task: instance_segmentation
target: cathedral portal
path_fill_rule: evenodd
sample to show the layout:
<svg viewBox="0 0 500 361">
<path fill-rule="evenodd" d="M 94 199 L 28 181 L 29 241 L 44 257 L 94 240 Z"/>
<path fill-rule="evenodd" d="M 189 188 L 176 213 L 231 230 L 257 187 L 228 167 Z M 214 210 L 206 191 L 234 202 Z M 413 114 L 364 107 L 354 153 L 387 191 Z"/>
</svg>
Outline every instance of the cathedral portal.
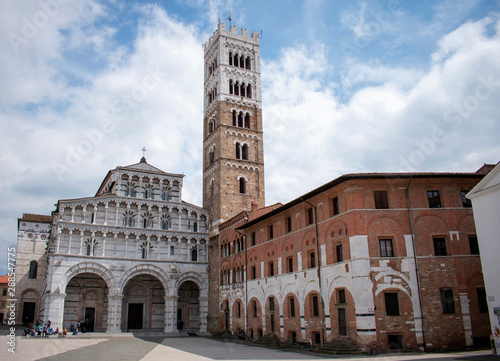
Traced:
<svg viewBox="0 0 500 361">
<path fill-rule="evenodd" d="M 145 274 L 141 274 L 135 276 L 128 281 L 124 289 L 124 293 L 122 311 L 122 323 L 124 331 L 145 330 L 162 332 L 164 328 L 165 316 L 164 310 L 165 308 L 165 290 L 159 279 L 151 275 Z"/>
<path fill-rule="evenodd" d="M 72 324 L 76 325 L 80 321 L 81 327 L 80 331 L 92 332 L 97 331 L 105 332 L 107 328 L 108 298 L 109 291 L 106 283 L 101 276 L 90 273 L 82 273 L 72 278 L 66 286 L 64 308 L 63 326 L 69 330 Z"/>
</svg>

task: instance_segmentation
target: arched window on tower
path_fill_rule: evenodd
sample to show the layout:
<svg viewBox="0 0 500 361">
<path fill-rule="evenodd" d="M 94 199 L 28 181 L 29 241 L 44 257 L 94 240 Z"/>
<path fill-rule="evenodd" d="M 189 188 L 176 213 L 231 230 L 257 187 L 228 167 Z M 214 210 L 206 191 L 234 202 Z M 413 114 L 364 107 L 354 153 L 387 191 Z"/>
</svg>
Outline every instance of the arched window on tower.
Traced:
<svg viewBox="0 0 500 361">
<path fill-rule="evenodd" d="M 198 259 L 198 252 L 196 248 L 197 247 L 193 247 L 191 250 L 191 261 L 196 262 Z"/>
<path fill-rule="evenodd" d="M 236 82 L 234 86 L 234 95 L 239 95 L 239 86 L 240 88 L 239 82 Z"/>
<path fill-rule="evenodd" d="M 242 56 L 240 56 L 240 65 L 239 63 L 240 68 L 245 68 L 244 62 L 245 60 L 246 59 Z"/>
<path fill-rule="evenodd" d="M 247 96 L 248 98 L 252 98 L 252 88 L 250 83 L 247 87 Z"/>
<path fill-rule="evenodd" d="M 244 177 L 240 177 L 239 182 L 239 191 L 241 194 L 245 194 L 246 192 L 246 181 Z"/>
<path fill-rule="evenodd" d="M 251 62 L 250 57 L 247 57 L 246 60 L 246 69 L 251 70 Z"/>
<path fill-rule="evenodd" d="M 29 275 L 29 279 L 36 279 L 37 277 L 37 269 L 38 265 L 36 261 L 32 261 L 30 262 Z"/>
<path fill-rule="evenodd" d="M 235 145 L 235 155 L 236 159 L 241 159 L 241 146 L 239 142 L 238 141 Z"/>
<path fill-rule="evenodd" d="M 233 65 L 233 57 L 232 52 L 229 52 L 229 65 Z"/>
<path fill-rule="evenodd" d="M 245 128 L 250 128 L 250 114 L 248 113 L 246 113 L 245 118 Z"/>
<path fill-rule="evenodd" d="M 236 126 L 240 127 L 243 127 L 243 121 L 244 121 L 242 112 L 239 112 L 238 115 L 238 125 Z"/>
<path fill-rule="evenodd" d="M 241 159 L 246 160 L 248 160 L 248 146 L 247 144 L 243 144 L 241 154 L 242 152 L 241 156 L 242 155 Z"/>
<path fill-rule="evenodd" d="M 230 95 L 234 94 L 234 84 L 232 80 L 229 80 L 229 94 L 232 94 Z"/>
<path fill-rule="evenodd" d="M 233 64 L 234 66 L 238 66 L 239 62 L 238 55 L 236 54 L 234 54 L 233 59 Z"/>
<path fill-rule="evenodd" d="M 210 195 L 212 196 L 214 195 L 214 191 L 215 183 L 213 178 L 210 183 Z"/>
<path fill-rule="evenodd" d="M 242 83 L 241 87 L 240 88 L 240 93 L 242 97 L 245 97 L 246 96 L 245 89 L 246 89 L 245 87 L 245 83 Z"/>
<path fill-rule="evenodd" d="M 237 126 L 237 114 L 236 110 L 233 110 L 232 112 L 233 126 Z"/>
<path fill-rule="evenodd" d="M 215 162 L 215 147 L 214 147 L 210 149 L 209 154 L 209 163 L 212 164 Z"/>
</svg>

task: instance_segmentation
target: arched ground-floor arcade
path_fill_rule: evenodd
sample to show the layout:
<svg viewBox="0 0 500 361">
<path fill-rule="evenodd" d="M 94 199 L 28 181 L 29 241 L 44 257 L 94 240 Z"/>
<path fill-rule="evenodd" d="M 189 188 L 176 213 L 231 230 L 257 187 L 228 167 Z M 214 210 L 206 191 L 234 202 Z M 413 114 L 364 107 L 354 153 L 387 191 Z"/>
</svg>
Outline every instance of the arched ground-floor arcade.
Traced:
<svg viewBox="0 0 500 361">
<path fill-rule="evenodd" d="M 206 294 L 205 278 L 196 272 L 177 273 L 173 278 L 161 268 L 151 264 L 139 265 L 113 273 L 103 266 L 95 264 L 86 264 L 69 268 L 58 284 L 52 285 L 56 290 L 45 294 L 43 302 L 45 310 L 41 319 L 45 322 L 51 320 L 53 327 L 71 329 L 72 325 L 81 324 L 80 331 L 93 332 L 149 332 L 174 333 L 179 331 L 198 332 L 206 332 L 206 316 L 208 308 L 208 298 Z"/>
</svg>

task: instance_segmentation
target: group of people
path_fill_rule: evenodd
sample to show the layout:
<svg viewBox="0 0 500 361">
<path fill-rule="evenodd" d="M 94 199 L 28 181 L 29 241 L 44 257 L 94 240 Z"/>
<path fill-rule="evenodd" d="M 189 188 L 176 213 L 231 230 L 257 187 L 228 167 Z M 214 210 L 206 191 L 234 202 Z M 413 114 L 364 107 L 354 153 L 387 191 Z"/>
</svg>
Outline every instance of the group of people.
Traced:
<svg viewBox="0 0 500 361">
<path fill-rule="evenodd" d="M 80 321 L 75 324 L 75 322 L 72 322 L 70 328 L 70 332 L 74 333 L 73 334 L 73 335 L 77 335 L 79 332 L 80 331 L 85 333 L 86 331 L 84 325 L 85 327 L 85 323 L 82 320 L 80 323 Z"/>
<path fill-rule="evenodd" d="M 58 327 L 54 330 L 51 325 L 50 319 L 45 325 L 41 320 L 37 320 L 35 324 L 28 324 L 24 331 L 24 336 L 41 337 L 48 337 L 52 335 L 55 335 L 63 337 L 67 336 L 68 331 L 65 327 L 60 331 Z M 83 321 L 78 323 L 72 322 L 70 328 L 70 332 L 74 335 L 78 335 L 79 331 L 85 332 L 85 324 Z"/>
<path fill-rule="evenodd" d="M 52 327 L 50 319 L 45 325 L 39 319 L 34 325 L 30 324 L 25 328 L 24 332 L 24 336 L 41 337 L 48 337 L 52 335 L 58 335 L 66 336 L 67 332 L 64 328 L 61 332 L 57 326 L 55 331 Z"/>
</svg>

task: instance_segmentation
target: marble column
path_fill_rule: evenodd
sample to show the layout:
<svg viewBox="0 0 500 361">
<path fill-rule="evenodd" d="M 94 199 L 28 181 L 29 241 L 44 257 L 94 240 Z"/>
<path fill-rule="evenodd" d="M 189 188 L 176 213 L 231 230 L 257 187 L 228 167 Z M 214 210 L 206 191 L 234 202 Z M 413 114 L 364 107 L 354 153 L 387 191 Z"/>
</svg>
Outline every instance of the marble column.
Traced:
<svg viewBox="0 0 500 361">
<path fill-rule="evenodd" d="M 119 295 L 115 295 L 111 296 L 108 296 L 108 315 L 107 328 L 107 332 L 122 332 L 121 330 L 122 308 L 123 296 Z"/>
<path fill-rule="evenodd" d="M 107 225 L 108 211 L 108 207 L 109 209 L 108 203 L 105 204 L 104 215 L 104 223 L 102 224 Z"/>
<path fill-rule="evenodd" d="M 207 330 L 207 326 L 208 306 L 208 297 L 204 296 L 200 296 L 199 299 L 199 306 L 200 328 L 200 332 L 206 332 Z"/>
<path fill-rule="evenodd" d="M 69 238 L 68 249 L 67 254 L 71 254 L 71 248 L 72 242 L 73 230 L 70 230 L 69 233 Z"/>
<path fill-rule="evenodd" d="M 164 310 L 165 314 L 164 319 L 164 332 L 168 333 L 177 332 L 177 316 L 178 296 L 165 296 Z"/>
<path fill-rule="evenodd" d="M 105 253 L 106 241 L 106 233 L 103 233 L 102 242 L 102 257 L 105 257 Z"/>
<path fill-rule="evenodd" d="M 49 292 L 48 295 L 46 304 L 47 310 L 45 313 L 46 315 L 44 322 L 48 322 L 49 319 L 54 329 L 58 326 L 61 330 L 65 325 L 63 324 L 64 320 L 63 318 L 64 312 L 64 305 L 65 301 L 66 293 L 61 293 Z M 66 327 L 69 328 L 69 323 Z"/>
</svg>

